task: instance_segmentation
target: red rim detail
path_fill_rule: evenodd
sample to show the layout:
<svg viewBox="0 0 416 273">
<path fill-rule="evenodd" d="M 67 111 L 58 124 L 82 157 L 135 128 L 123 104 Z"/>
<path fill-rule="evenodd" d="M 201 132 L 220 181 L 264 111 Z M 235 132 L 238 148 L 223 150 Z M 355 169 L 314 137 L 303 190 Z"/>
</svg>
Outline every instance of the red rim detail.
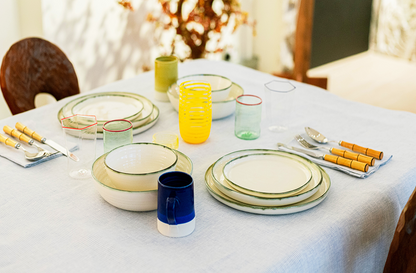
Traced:
<svg viewBox="0 0 416 273">
<path fill-rule="evenodd" d="M 109 132 L 121 132 L 129 130 L 133 127 L 133 125 L 131 121 L 124 119 L 114 119 L 116 120 L 111 120 L 104 123 L 103 126 L 103 130 Z M 105 125 L 108 123 L 113 122 L 115 121 L 124 121 L 130 123 L 130 127 L 126 128 L 127 129 L 117 130 L 109 130 L 105 128 Z"/>
<path fill-rule="evenodd" d="M 255 95 L 245 94 L 241 95 L 236 98 L 236 101 L 240 104 L 249 106 L 253 106 L 260 105 L 262 103 L 262 99 L 259 97 Z M 259 99 L 261 101 L 258 103 L 253 104 L 249 103 L 244 103 L 239 101 L 239 98 L 242 97 L 249 97 L 247 96 L 252 97 L 254 97 Z"/>
</svg>

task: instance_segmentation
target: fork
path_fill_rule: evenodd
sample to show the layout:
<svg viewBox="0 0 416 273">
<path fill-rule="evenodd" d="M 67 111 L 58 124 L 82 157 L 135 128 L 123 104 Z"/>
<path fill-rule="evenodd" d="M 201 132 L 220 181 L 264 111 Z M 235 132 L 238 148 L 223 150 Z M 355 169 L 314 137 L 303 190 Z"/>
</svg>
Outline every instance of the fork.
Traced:
<svg viewBox="0 0 416 273">
<path fill-rule="evenodd" d="M 359 154 L 345 150 L 334 148 L 330 148 L 319 146 L 314 145 L 305 140 L 301 135 L 295 135 L 295 139 L 297 140 L 300 145 L 308 149 L 318 150 L 319 149 L 323 150 L 328 151 L 333 154 L 346 158 L 366 163 L 370 166 L 374 166 L 375 160 L 373 157 L 370 157 L 365 155 Z"/>
</svg>

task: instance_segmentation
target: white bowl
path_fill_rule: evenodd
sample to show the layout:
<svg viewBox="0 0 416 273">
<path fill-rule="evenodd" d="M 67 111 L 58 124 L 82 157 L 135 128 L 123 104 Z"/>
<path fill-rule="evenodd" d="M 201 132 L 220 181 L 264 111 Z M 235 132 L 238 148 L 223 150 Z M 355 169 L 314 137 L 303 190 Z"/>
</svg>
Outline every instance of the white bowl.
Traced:
<svg viewBox="0 0 416 273">
<path fill-rule="evenodd" d="M 144 143 L 133 143 L 118 147 L 106 154 L 104 161 L 105 167 L 108 175 L 114 184 L 120 189 L 134 191 L 144 191 L 157 189 L 158 185 L 158 177 L 162 174 L 169 171 L 175 170 L 178 159 L 177 154 L 171 149 L 163 145 L 152 143 Z"/>
<path fill-rule="evenodd" d="M 244 92 L 243 88 L 237 84 L 233 82 L 228 98 L 225 100 L 216 102 L 212 102 L 212 119 L 214 120 L 224 118 L 234 113 L 235 109 L 235 101 L 238 96 L 243 94 Z M 175 110 L 179 112 L 179 90 L 178 85 L 174 82 L 169 88 L 167 93 L 170 101 Z"/>
<path fill-rule="evenodd" d="M 118 208 L 131 211 L 149 211 L 157 209 L 157 190 L 143 191 L 125 191 L 117 188 L 113 183 L 107 174 L 106 169 L 104 164 L 105 154 L 104 154 L 95 161 L 92 167 L 92 175 L 95 180 L 95 184 L 99 193 L 103 199 L 112 205 Z M 185 172 L 192 175 L 193 165 L 189 157 L 178 151 L 174 151 L 178 156 L 178 162 L 175 170 Z"/>
<path fill-rule="evenodd" d="M 197 81 L 206 82 L 211 85 L 211 92 L 212 102 L 223 101 L 227 99 L 229 95 L 232 84 L 233 84 L 231 80 L 225 77 L 219 75 L 209 74 L 196 74 L 194 75 L 189 75 L 178 79 L 176 83 L 178 86 L 182 83 L 186 81 Z"/>
</svg>

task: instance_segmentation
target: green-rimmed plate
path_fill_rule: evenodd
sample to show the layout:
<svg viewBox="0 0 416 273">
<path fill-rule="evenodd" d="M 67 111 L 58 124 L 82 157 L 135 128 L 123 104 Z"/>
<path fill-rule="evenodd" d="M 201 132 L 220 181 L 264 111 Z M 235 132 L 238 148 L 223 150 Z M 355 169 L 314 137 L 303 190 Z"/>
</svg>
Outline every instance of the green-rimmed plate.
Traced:
<svg viewBox="0 0 416 273">
<path fill-rule="evenodd" d="M 302 201 L 310 197 L 318 191 L 318 187 L 322 184 L 322 175 L 319 166 L 309 160 L 294 154 L 275 150 L 259 149 L 248 149 L 234 152 L 226 155 L 219 159 L 213 167 L 211 175 L 215 185 L 221 192 L 231 198 L 244 203 L 260 206 L 284 206 Z M 272 198 L 268 197 L 254 196 L 234 189 L 229 182 L 224 176 L 222 169 L 228 162 L 234 158 L 237 158 L 241 156 L 253 154 L 260 154 L 277 154 L 297 161 L 302 164 L 306 165 L 310 170 L 312 174 L 312 178 L 305 188 L 298 192 L 293 194 L 283 194 Z"/>
<path fill-rule="evenodd" d="M 133 134 L 137 134 L 145 131 L 150 128 L 158 121 L 159 117 L 159 111 L 158 107 L 154 105 L 150 100 L 143 96 L 134 93 L 126 92 L 102 92 L 98 93 L 94 93 L 87 95 L 79 97 L 69 102 L 59 110 L 57 115 L 59 122 L 62 118 L 70 116 L 73 114 L 72 110 L 75 105 L 80 102 L 88 99 L 97 98 L 105 98 L 109 100 L 113 98 L 123 96 L 138 99 L 143 103 L 143 108 L 140 114 L 141 115 L 137 115 L 133 118 L 126 118 L 133 123 Z M 103 132 L 102 127 L 106 120 L 102 120 L 97 123 L 97 138 L 103 138 Z"/>
<path fill-rule="evenodd" d="M 140 116 L 144 107 L 141 99 L 136 96 L 113 94 L 109 95 L 105 94 L 99 94 L 94 96 L 89 96 L 81 100 L 77 100 L 78 102 L 71 107 L 72 114 L 78 114 L 95 115 L 98 122 L 103 123 L 109 120 L 120 119 L 127 119 L 129 120 L 134 119 Z"/>
<path fill-rule="evenodd" d="M 216 186 L 213 180 L 212 173 L 212 169 L 213 165 L 211 165 L 206 172 L 205 177 L 205 181 L 208 192 L 217 200 L 222 203 L 228 206 L 238 210 L 247 212 L 251 213 L 267 215 L 281 215 L 294 213 L 301 212 L 307 210 L 316 206 L 323 201 L 326 197 L 329 191 L 331 185 L 331 181 L 327 173 L 323 169 L 319 167 L 323 177 L 323 181 L 318 188 L 317 192 L 310 197 L 300 202 L 292 204 L 285 206 L 258 206 L 245 203 L 239 201 L 231 198 L 220 191 Z"/>
<path fill-rule="evenodd" d="M 237 190 L 251 195 L 263 197 L 274 197 L 281 194 L 294 194 L 305 188 L 312 178 L 312 173 L 309 167 L 298 160 L 284 156 L 278 153 L 274 154 L 266 153 L 253 153 L 233 158 L 224 165 L 223 172 L 225 178 L 229 181 L 231 186 Z"/>
</svg>

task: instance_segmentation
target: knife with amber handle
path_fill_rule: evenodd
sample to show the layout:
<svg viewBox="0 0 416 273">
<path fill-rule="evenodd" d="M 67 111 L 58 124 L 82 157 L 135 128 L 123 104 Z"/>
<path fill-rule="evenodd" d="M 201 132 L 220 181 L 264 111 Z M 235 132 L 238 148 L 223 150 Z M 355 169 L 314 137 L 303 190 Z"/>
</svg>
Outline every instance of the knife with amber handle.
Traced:
<svg viewBox="0 0 416 273">
<path fill-rule="evenodd" d="M 42 149 L 35 143 L 33 139 L 13 128 L 7 125 L 6 124 L 3 128 L 3 131 L 7 134 L 16 138 L 20 141 L 22 141 L 32 146 L 36 146 L 39 150 L 39 148 Z"/>
<path fill-rule="evenodd" d="M 305 130 L 309 137 L 316 141 L 316 142 L 325 144 L 329 142 L 335 142 L 339 145 L 343 147 L 347 148 L 353 151 L 364 154 L 368 156 L 373 157 L 379 160 L 381 160 L 384 156 L 383 152 L 363 147 L 350 143 L 343 141 L 338 141 L 328 140 L 325 136 L 321 134 L 317 131 L 312 128 L 308 127 L 305 127 Z"/>
<path fill-rule="evenodd" d="M 40 159 L 46 156 L 45 153 L 45 151 L 36 153 L 32 153 L 23 148 L 21 144 L 20 143 L 15 141 L 12 139 L 7 137 L 2 134 L 0 134 L 0 142 L 1 142 L 9 146 L 22 151 L 25 155 L 25 158 L 30 161 L 35 161 Z"/>
<path fill-rule="evenodd" d="M 332 155 L 317 153 L 311 151 L 296 147 L 290 146 L 280 143 L 277 143 L 278 147 L 284 147 L 310 156 L 316 158 L 331 162 L 340 165 L 364 172 L 367 172 L 370 166 L 366 163 L 348 159 L 341 157 Z"/>
<path fill-rule="evenodd" d="M 47 145 L 56 150 L 60 152 L 64 155 L 69 157 L 70 158 L 75 161 L 79 161 L 79 158 L 77 157 L 72 153 L 60 145 L 40 135 L 19 122 L 17 122 L 15 126 L 17 130 L 18 130 L 28 136 L 42 143 Z"/>
<path fill-rule="evenodd" d="M 328 151 L 333 154 L 336 155 L 349 159 L 358 161 L 366 163 L 370 166 L 374 166 L 375 160 L 373 157 L 370 157 L 365 155 L 352 152 L 346 150 L 329 147 L 320 146 L 314 145 L 310 143 L 300 135 L 298 133 L 295 137 L 295 138 L 301 146 L 306 148 L 309 149 L 316 150 L 320 149 L 321 150 Z"/>
<path fill-rule="evenodd" d="M 7 125 L 6 124 L 3 128 L 3 131 L 7 134 L 16 138 L 20 141 L 22 141 L 30 145 L 31 146 L 35 146 L 39 152 L 45 151 L 45 155 L 49 155 L 48 156 L 57 152 L 51 153 L 43 149 L 43 148 L 36 144 L 33 139 L 13 128 Z"/>
</svg>

